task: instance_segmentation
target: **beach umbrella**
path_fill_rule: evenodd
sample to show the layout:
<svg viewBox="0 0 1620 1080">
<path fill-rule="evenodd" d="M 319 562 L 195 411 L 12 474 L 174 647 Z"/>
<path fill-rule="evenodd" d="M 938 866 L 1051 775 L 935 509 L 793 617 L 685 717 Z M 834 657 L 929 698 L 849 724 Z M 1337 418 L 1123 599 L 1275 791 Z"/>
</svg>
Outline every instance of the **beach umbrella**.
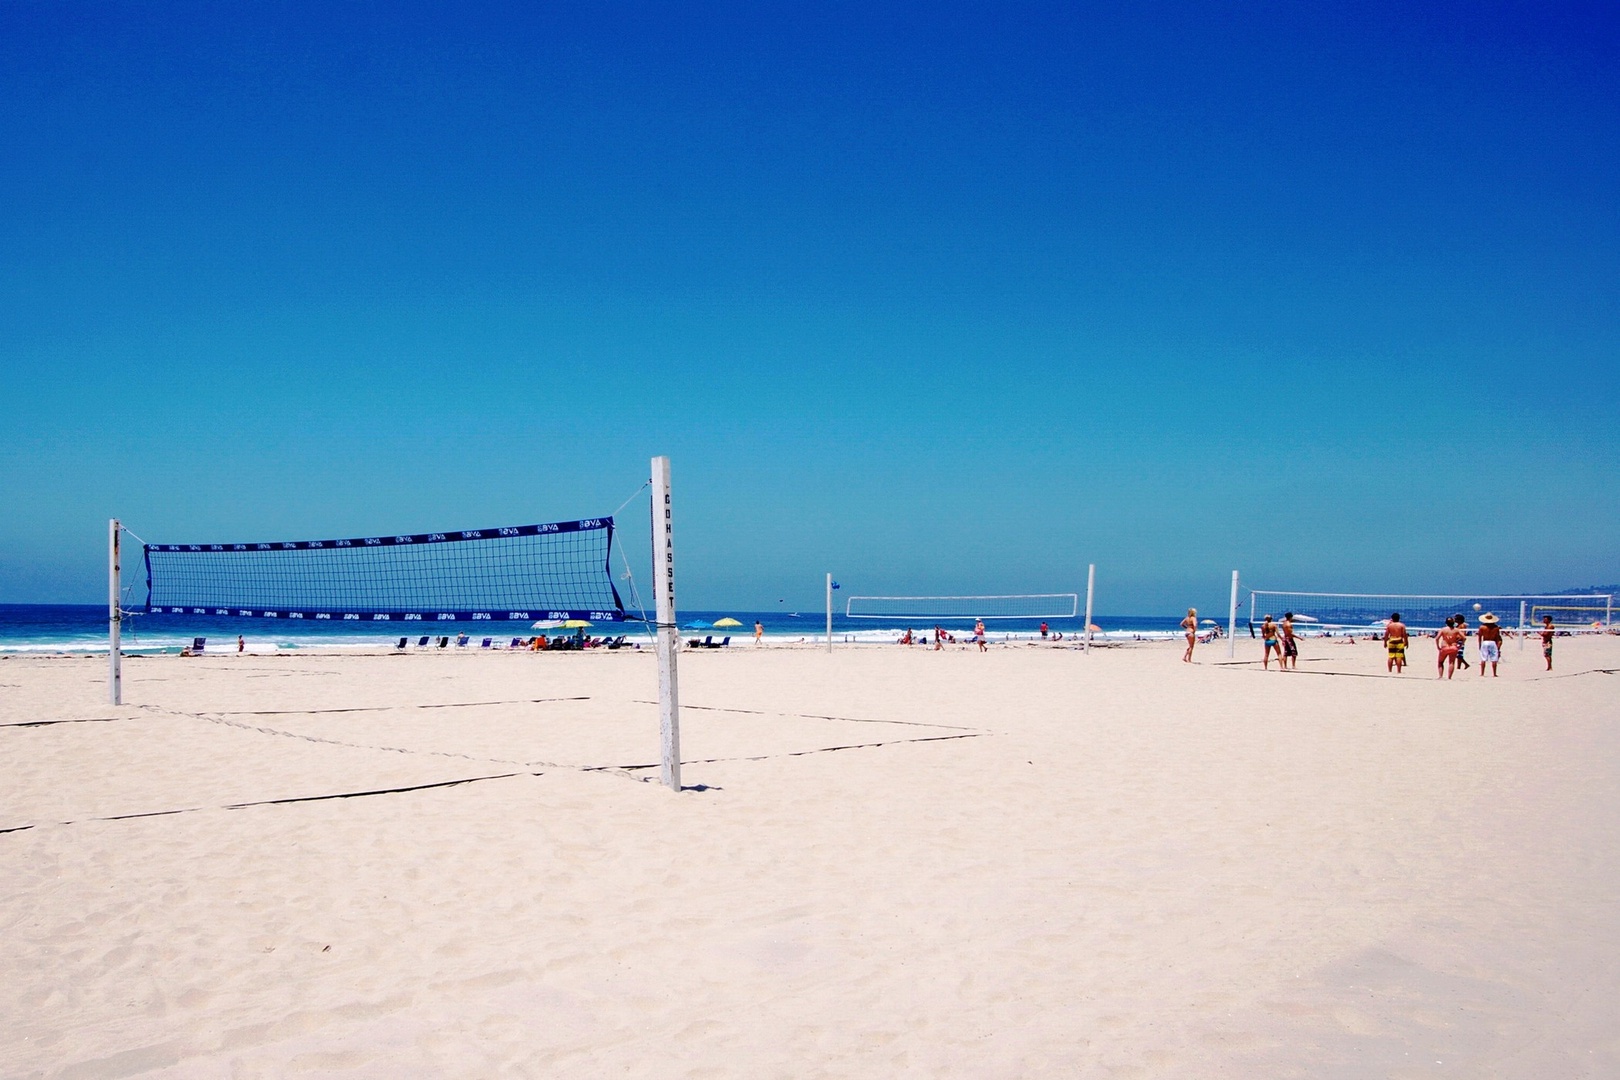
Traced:
<svg viewBox="0 0 1620 1080">
<path fill-rule="evenodd" d="M 706 629 L 710 628 L 709 624 L 699 621 L 693 621 L 683 625 L 683 629 L 696 630 Z"/>
<path fill-rule="evenodd" d="M 733 618 L 727 617 L 716 621 L 712 624 L 715 629 L 733 627 L 739 627 L 743 625 L 741 622 Z"/>
<path fill-rule="evenodd" d="M 1294 621 L 1301 622 L 1315 623 L 1320 621 L 1316 618 L 1308 615 L 1300 614 L 1295 614 L 1293 617 Z"/>
<path fill-rule="evenodd" d="M 552 620 L 542 620 L 531 624 L 531 629 L 544 630 L 561 628 L 567 624 L 560 621 Z"/>
<path fill-rule="evenodd" d="M 1091 632 L 1096 633 L 1103 632 L 1101 627 L 1095 624 L 1088 624 L 1086 629 Z"/>
<path fill-rule="evenodd" d="M 561 623 L 561 628 L 572 629 L 588 628 L 592 626 L 591 622 L 585 620 L 571 619 Z"/>
<path fill-rule="evenodd" d="M 1201 625 L 1219 625 L 1217 621 L 1213 619 L 1205 619 L 1201 620 Z"/>
</svg>

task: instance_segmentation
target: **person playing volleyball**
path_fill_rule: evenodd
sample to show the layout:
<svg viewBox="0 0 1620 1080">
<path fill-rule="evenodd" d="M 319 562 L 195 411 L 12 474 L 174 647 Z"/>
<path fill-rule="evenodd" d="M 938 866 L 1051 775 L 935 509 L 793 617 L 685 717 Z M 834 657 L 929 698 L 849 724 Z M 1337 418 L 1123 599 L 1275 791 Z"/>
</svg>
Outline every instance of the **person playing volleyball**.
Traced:
<svg viewBox="0 0 1620 1080">
<path fill-rule="evenodd" d="M 1481 677 L 1485 677 L 1487 664 L 1490 668 L 1492 677 L 1497 677 L 1497 665 L 1500 659 L 1502 636 L 1497 617 L 1492 613 L 1487 613 L 1481 617 L 1477 635 L 1480 659 L 1479 666 Z"/>
<path fill-rule="evenodd" d="M 1386 670 L 1390 672 L 1403 672 L 1409 638 L 1408 632 L 1399 612 L 1394 612 L 1384 628 L 1383 641 L 1386 645 L 1387 659 Z"/>
<path fill-rule="evenodd" d="M 1186 639 L 1186 648 L 1183 658 L 1184 662 L 1191 663 L 1196 639 L 1198 622 L 1196 608 L 1188 608 L 1186 617 L 1180 623 L 1181 628 L 1185 631 Z"/>
</svg>

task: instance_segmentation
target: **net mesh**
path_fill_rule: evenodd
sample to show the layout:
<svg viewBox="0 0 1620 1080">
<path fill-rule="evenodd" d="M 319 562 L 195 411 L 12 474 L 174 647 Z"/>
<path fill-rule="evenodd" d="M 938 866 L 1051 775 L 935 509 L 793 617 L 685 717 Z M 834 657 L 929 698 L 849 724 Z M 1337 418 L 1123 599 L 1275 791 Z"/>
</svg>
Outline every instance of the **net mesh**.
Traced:
<svg viewBox="0 0 1620 1080">
<path fill-rule="evenodd" d="M 1268 613 L 1279 620 L 1285 612 L 1292 612 L 1303 630 L 1319 629 L 1338 632 L 1381 631 L 1385 621 L 1394 613 L 1401 613 L 1403 623 L 1415 631 L 1434 631 L 1444 626 L 1447 619 L 1461 614 L 1474 626 L 1485 613 L 1494 614 L 1504 627 L 1518 627 L 1522 611 L 1526 625 L 1539 624 L 1542 615 L 1553 615 L 1556 627 L 1573 631 L 1592 630 L 1594 621 L 1607 630 L 1612 616 L 1612 597 L 1606 594 L 1573 596 L 1370 594 L 1315 593 L 1255 590 L 1249 595 L 1249 622 L 1258 625 Z"/>
<path fill-rule="evenodd" d="M 1078 595 L 1073 593 L 981 596 L 850 596 L 846 604 L 846 618 L 881 618 L 929 620 L 1072 618 L 1078 611 Z"/>
<path fill-rule="evenodd" d="M 329 619 L 555 619 L 618 620 L 624 611 L 609 569 L 614 520 L 603 519 L 439 533 L 296 542 L 145 545 L 149 613 L 161 613 Z"/>
</svg>

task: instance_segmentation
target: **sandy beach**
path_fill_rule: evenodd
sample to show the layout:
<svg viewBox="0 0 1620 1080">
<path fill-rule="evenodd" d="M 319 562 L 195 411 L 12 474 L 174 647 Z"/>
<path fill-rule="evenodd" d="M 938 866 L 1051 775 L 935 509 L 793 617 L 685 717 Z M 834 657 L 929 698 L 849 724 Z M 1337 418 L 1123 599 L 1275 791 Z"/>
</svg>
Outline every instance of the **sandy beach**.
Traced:
<svg viewBox="0 0 1620 1080">
<path fill-rule="evenodd" d="M 1510 642 L 1500 679 L 1434 680 L 1430 642 L 1415 642 L 1408 675 L 1385 678 L 1380 647 L 1308 642 L 1298 673 L 1263 672 L 1247 639 L 1230 665 L 1220 643 L 1181 665 L 1177 642 L 1092 652 L 1026 645 L 974 650 L 734 648 L 682 655 L 684 793 L 658 787 L 654 656 L 647 652 L 151 657 L 126 661 L 126 706 L 106 706 L 104 658 L 14 657 L 0 663 L 0 1071 L 5 1078 L 518 1076 L 771 1077 L 1615 1077 L 1620 1061 L 1620 637 L 1559 640 L 1557 672 Z"/>
</svg>

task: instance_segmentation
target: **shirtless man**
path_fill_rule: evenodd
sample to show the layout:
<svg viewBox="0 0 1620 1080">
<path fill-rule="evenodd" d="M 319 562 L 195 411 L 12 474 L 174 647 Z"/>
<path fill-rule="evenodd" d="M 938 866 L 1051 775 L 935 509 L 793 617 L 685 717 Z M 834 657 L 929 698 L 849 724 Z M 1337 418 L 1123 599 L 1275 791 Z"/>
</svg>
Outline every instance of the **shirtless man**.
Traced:
<svg viewBox="0 0 1620 1080">
<path fill-rule="evenodd" d="M 1546 614 L 1543 618 L 1543 624 L 1539 631 L 1541 638 L 1547 671 L 1552 671 L 1553 642 L 1555 631 L 1552 616 Z"/>
<path fill-rule="evenodd" d="M 1461 636 L 1457 643 L 1456 667 L 1461 670 L 1469 669 L 1471 665 L 1464 659 L 1469 632 L 1465 614 L 1459 614 L 1454 617 L 1457 628 L 1460 632 Z"/>
<path fill-rule="evenodd" d="M 1294 628 L 1293 612 L 1286 612 L 1280 625 L 1282 640 L 1282 662 L 1285 668 L 1290 668 L 1297 670 L 1298 651 Z"/>
<path fill-rule="evenodd" d="M 1186 617 L 1181 621 L 1180 626 L 1184 631 L 1187 643 L 1183 658 L 1184 662 L 1191 663 L 1196 639 L 1198 622 L 1196 608 L 1188 608 Z"/>
<path fill-rule="evenodd" d="M 1443 629 L 1436 632 L 1435 637 L 1437 652 L 1437 678 L 1449 678 L 1454 674 L 1456 666 L 1457 644 L 1460 634 L 1456 628 L 1454 618 L 1448 617 Z"/>
<path fill-rule="evenodd" d="M 1286 670 L 1286 665 L 1279 636 L 1280 631 L 1278 625 L 1268 613 L 1264 618 L 1261 632 L 1264 645 L 1263 667 L 1269 670 L 1269 662 L 1274 650 L 1279 661 L 1279 670 Z"/>
<path fill-rule="evenodd" d="M 1480 673 L 1483 678 L 1486 673 L 1486 666 L 1489 665 L 1492 677 L 1497 677 L 1497 667 L 1500 657 L 1502 642 L 1502 637 L 1497 617 L 1492 612 L 1482 616 L 1477 636 L 1480 656 Z"/>
<path fill-rule="evenodd" d="M 1409 640 L 1407 628 L 1401 620 L 1401 614 L 1395 611 L 1386 624 L 1383 636 L 1388 658 L 1385 670 L 1395 672 L 1404 672 L 1407 645 Z"/>
</svg>

